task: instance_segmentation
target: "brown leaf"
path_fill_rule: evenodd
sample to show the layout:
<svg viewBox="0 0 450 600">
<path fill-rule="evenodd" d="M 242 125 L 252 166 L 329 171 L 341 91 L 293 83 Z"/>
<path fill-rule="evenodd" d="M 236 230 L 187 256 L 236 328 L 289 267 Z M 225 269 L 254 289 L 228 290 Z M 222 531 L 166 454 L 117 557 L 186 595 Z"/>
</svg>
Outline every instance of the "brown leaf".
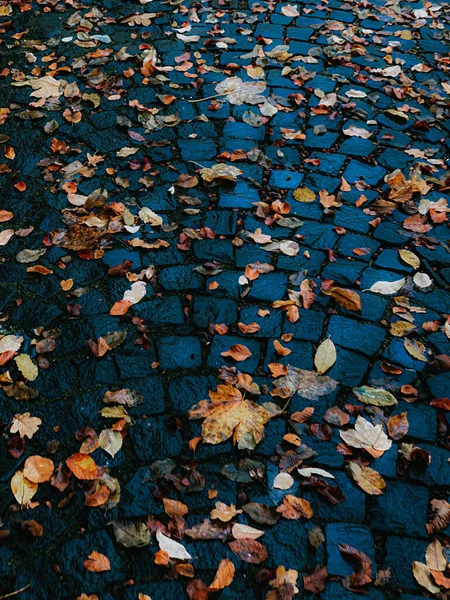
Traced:
<svg viewBox="0 0 450 600">
<path fill-rule="evenodd" d="M 370 495 L 381 495 L 386 487 L 386 483 L 380 474 L 371 468 L 357 463 L 353 461 L 347 463 L 346 469 L 351 478 L 358 484 L 360 488 Z"/>
<path fill-rule="evenodd" d="M 245 513 L 249 515 L 256 523 L 261 524 L 265 524 L 272 525 L 276 524 L 279 519 L 278 515 L 275 508 L 271 506 L 255 502 L 251 502 L 246 504 L 242 507 Z"/>
<path fill-rule="evenodd" d="M 430 503 L 430 515 L 429 522 L 427 525 L 427 530 L 428 534 L 431 534 L 446 528 L 450 521 L 450 504 L 445 500 L 433 499 Z"/>
<path fill-rule="evenodd" d="M 387 427 L 389 435 L 393 440 L 398 440 L 402 438 L 407 434 L 409 427 L 409 423 L 407 418 L 407 414 L 408 413 L 404 412 L 397 415 L 390 417 L 387 423 Z"/>
<path fill-rule="evenodd" d="M 240 391 L 230 385 L 219 385 L 216 392 L 210 392 L 211 401 L 203 400 L 193 407 L 189 412 L 189 417 L 193 419 L 204 418 L 202 430 L 203 439 L 206 443 L 217 444 L 228 439 L 232 436 L 235 443 L 237 442 L 238 448 L 252 450 L 260 442 L 264 435 L 264 425 L 273 416 L 267 410 L 250 400 L 244 399 Z"/>
<path fill-rule="evenodd" d="M 98 573 L 101 572 L 110 571 L 111 569 L 109 558 L 104 555 L 96 551 L 92 551 L 87 559 L 83 560 L 83 564 L 85 568 L 89 571 Z"/>
<path fill-rule="evenodd" d="M 360 297 L 358 293 L 352 290 L 339 287 L 331 287 L 330 294 L 335 301 L 341 306 L 347 310 L 353 311 L 357 311 L 361 310 L 361 301 Z"/>
<path fill-rule="evenodd" d="M 296 520 L 302 518 L 311 519 L 313 514 L 310 503 L 306 500 L 290 494 L 287 494 L 283 499 L 282 503 L 278 506 L 277 510 L 285 519 Z"/>
<path fill-rule="evenodd" d="M 195 579 L 188 582 L 186 590 L 190 600 L 208 600 L 209 596 L 208 588 L 200 579 Z"/>
<path fill-rule="evenodd" d="M 216 502 L 215 506 L 216 508 L 211 511 L 211 519 L 217 519 L 223 522 L 228 522 L 237 515 L 242 513 L 242 510 L 236 508 L 234 504 L 229 505 L 229 506 L 221 502 Z"/>
<path fill-rule="evenodd" d="M 303 575 L 303 588 L 316 594 L 325 591 L 325 585 L 328 574 L 327 568 L 324 566 L 320 567 L 310 575 Z"/>
<path fill-rule="evenodd" d="M 239 362 L 244 361 L 249 358 L 252 354 L 246 346 L 242 344 L 235 344 L 228 350 L 224 352 L 221 352 L 221 355 L 225 357 L 230 357 Z"/>
<path fill-rule="evenodd" d="M 34 520 L 26 520 L 22 521 L 18 521 L 18 523 L 22 529 L 23 529 L 27 531 L 34 537 L 42 537 L 43 533 L 43 526 L 39 523 Z"/>
<path fill-rule="evenodd" d="M 360 588 L 371 582 L 372 561 L 368 556 L 350 545 L 344 544 L 338 544 L 339 551 L 344 555 L 345 558 L 352 560 L 356 565 L 356 571 L 344 581 L 343 585 L 349 589 L 357 591 Z"/>
<path fill-rule="evenodd" d="M 303 410 L 292 413 L 289 418 L 293 421 L 299 423 L 304 423 L 312 416 L 314 412 L 314 408 L 312 407 L 307 407 L 303 409 Z"/>
<path fill-rule="evenodd" d="M 242 560 L 248 563 L 255 564 L 261 564 L 267 557 L 267 550 L 261 543 L 256 540 L 249 538 L 231 541 L 229 544 L 230 549 Z"/>
</svg>

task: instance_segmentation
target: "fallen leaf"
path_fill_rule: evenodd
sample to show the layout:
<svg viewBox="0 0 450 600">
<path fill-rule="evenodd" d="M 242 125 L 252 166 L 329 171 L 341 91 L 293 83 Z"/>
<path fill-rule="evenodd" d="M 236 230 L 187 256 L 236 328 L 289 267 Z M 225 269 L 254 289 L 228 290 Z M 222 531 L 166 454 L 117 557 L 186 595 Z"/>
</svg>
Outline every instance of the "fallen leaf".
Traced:
<svg viewBox="0 0 450 600">
<path fill-rule="evenodd" d="M 235 567 L 231 560 L 227 559 L 223 559 L 219 564 L 216 574 L 213 581 L 208 588 L 210 592 L 215 592 L 225 588 L 229 586 L 233 580 L 235 572 Z"/>
<path fill-rule="evenodd" d="M 168 554 L 170 558 L 182 560 L 189 560 L 192 558 L 183 545 L 170 538 L 166 536 L 159 530 L 156 533 L 156 537 L 158 541 L 161 550 L 162 550 Z"/>
<path fill-rule="evenodd" d="M 290 489 L 294 483 L 294 478 L 288 473 L 278 473 L 274 479 L 273 486 L 275 489 L 286 490 Z"/>
<path fill-rule="evenodd" d="M 403 287 L 406 282 L 406 278 L 402 278 L 402 279 L 391 282 L 387 281 L 379 281 L 373 284 L 369 289 L 369 291 L 385 295 L 388 295 L 396 293 Z"/>
<path fill-rule="evenodd" d="M 331 339 L 332 338 L 328 338 L 322 342 L 317 349 L 314 359 L 314 363 L 317 371 L 320 376 L 333 366 L 336 361 L 337 356 L 335 346 Z"/>
<path fill-rule="evenodd" d="M 278 506 L 277 510 L 285 519 L 296 520 L 300 518 L 304 518 L 308 519 L 312 518 L 313 514 L 310 503 L 306 500 L 290 494 L 287 494 L 283 499 L 282 503 Z"/>
<path fill-rule="evenodd" d="M 19 433 L 20 437 L 23 438 L 28 437 L 30 440 L 37 431 L 42 423 L 41 419 L 37 417 L 32 417 L 30 413 L 26 411 L 26 413 L 14 415 L 13 421 L 10 430 L 11 433 Z"/>
<path fill-rule="evenodd" d="M 372 468 L 359 464 L 351 460 L 346 466 L 346 469 L 351 478 L 357 483 L 360 488 L 364 490 L 367 494 L 376 496 L 381 495 L 386 487 L 386 483 L 380 474 Z"/>
<path fill-rule="evenodd" d="M 412 564 L 412 568 L 414 577 L 419 584 L 433 594 L 436 594 L 440 592 L 440 587 L 436 586 L 433 581 L 431 573 L 429 567 L 425 564 L 415 560 Z"/>
<path fill-rule="evenodd" d="M 83 560 L 83 564 L 85 568 L 89 571 L 97 573 L 103 572 L 111 570 L 110 562 L 108 558 L 104 555 L 96 551 L 92 551 L 87 559 Z"/>
<path fill-rule="evenodd" d="M 149 545 L 151 538 L 150 533 L 145 523 L 133 521 L 127 522 L 123 522 L 113 521 L 112 524 L 115 538 L 117 542 L 127 548 L 134 547 L 141 547 Z"/>
<path fill-rule="evenodd" d="M 353 393 L 358 400 L 364 404 L 382 407 L 396 405 L 397 401 L 395 397 L 388 391 L 380 388 L 375 388 L 367 386 L 363 386 L 358 388 L 353 388 Z"/>
<path fill-rule="evenodd" d="M 220 353 L 225 357 L 230 357 L 237 361 L 237 362 L 241 362 L 247 360 L 252 354 L 246 346 L 242 344 L 235 344 L 228 350 Z"/>
<path fill-rule="evenodd" d="M 24 477 L 33 483 L 40 483 L 49 481 L 54 471 L 54 463 L 49 459 L 38 455 L 34 455 L 27 458 L 24 465 L 23 473 Z"/>
<path fill-rule="evenodd" d="M 67 466 L 76 478 L 82 480 L 93 480 L 97 478 L 97 466 L 93 459 L 89 455 L 82 453 L 76 453 L 67 458 L 66 463 Z"/>
<path fill-rule="evenodd" d="M 392 442 L 388 438 L 384 432 L 381 424 L 373 425 L 368 421 L 362 417 L 358 415 L 354 429 L 349 429 L 345 431 L 341 431 L 340 435 L 344 442 L 353 447 L 357 448 L 361 448 L 366 450 L 375 457 L 379 457 L 381 455 L 392 446 Z"/>
<path fill-rule="evenodd" d="M 290 368 L 287 375 L 275 380 L 274 384 L 279 389 L 286 389 L 291 396 L 296 392 L 301 396 L 310 400 L 316 400 L 320 397 L 328 394 L 335 390 L 338 384 L 335 380 L 327 376 L 321 376 L 314 372 L 296 368 Z"/>
<path fill-rule="evenodd" d="M 249 538 L 234 540 L 228 544 L 230 548 L 242 561 L 252 564 L 261 564 L 267 557 L 267 550 L 261 543 L 256 540 Z"/>
<path fill-rule="evenodd" d="M 254 449 L 264 436 L 264 425 L 268 422 L 272 415 L 264 408 L 252 401 L 244 398 L 239 390 L 231 386 L 219 385 L 216 392 L 210 392 L 211 401 L 203 400 L 189 411 L 189 417 L 193 419 L 204 418 L 202 429 L 202 436 L 205 443 L 217 444 L 228 439 L 233 435 L 233 439 L 240 449 Z"/>
<path fill-rule="evenodd" d="M 27 505 L 31 500 L 38 490 L 38 484 L 30 481 L 25 477 L 22 471 L 17 471 L 13 476 L 10 483 L 12 492 L 17 502 L 22 505 Z"/>
<path fill-rule="evenodd" d="M 409 423 L 407 418 L 407 414 L 408 413 L 404 412 L 397 415 L 390 417 L 387 423 L 387 427 L 389 435 L 393 440 L 398 440 L 402 438 L 407 434 L 409 427 Z"/>
</svg>

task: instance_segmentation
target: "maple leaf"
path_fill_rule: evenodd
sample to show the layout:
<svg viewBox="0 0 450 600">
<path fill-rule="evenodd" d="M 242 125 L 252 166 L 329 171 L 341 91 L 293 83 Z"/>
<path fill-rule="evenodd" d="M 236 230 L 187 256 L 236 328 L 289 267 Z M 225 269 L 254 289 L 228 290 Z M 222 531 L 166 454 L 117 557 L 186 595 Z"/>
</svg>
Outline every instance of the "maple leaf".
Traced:
<svg viewBox="0 0 450 600">
<path fill-rule="evenodd" d="M 356 448 L 361 448 L 367 450 L 373 457 L 379 457 L 392 446 L 392 442 L 384 432 L 381 424 L 373 425 L 368 421 L 359 415 L 355 424 L 355 428 L 350 430 L 340 432 L 341 438 L 349 445 Z"/>
<path fill-rule="evenodd" d="M 202 437 L 205 442 L 211 444 L 218 444 L 233 436 L 233 440 L 240 449 L 254 449 L 264 436 L 264 425 L 268 422 L 272 415 L 264 408 L 252 401 L 244 398 L 239 390 L 229 385 L 219 385 L 216 392 L 210 392 L 211 401 L 203 400 L 193 407 L 189 412 L 190 419 L 205 418 L 202 427 Z"/>
<path fill-rule="evenodd" d="M 218 163 L 209 168 L 205 167 L 200 170 L 200 174 L 205 181 L 210 182 L 216 180 L 223 180 L 236 181 L 238 176 L 244 172 L 235 166 Z"/>
<path fill-rule="evenodd" d="M 328 376 L 323 376 L 311 371 L 290 367 L 287 375 L 279 378 L 274 383 L 278 388 L 272 392 L 274 396 L 277 390 L 286 390 L 288 396 L 297 392 L 301 396 L 310 400 L 316 400 L 321 396 L 328 394 L 336 389 L 338 382 Z"/>
<path fill-rule="evenodd" d="M 37 417 L 32 417 L 30 413 L 26 411 L 26 413 L 14 415 L 13 422 L 10 429 L 10 433 L 19 433 L 20 437 L 23 438 L 28 437 L 30 440 L 37 431 L 42 423 L 41 419 Z"/>
<path fill-rule="evenodd" d="M 230 104 L 239 105 L 246 103 L 247 104 L 258 104 L 264 102 L 265 100 L 264 96 L 259 95 L 266 90 L 266 83 L 262 81 L 252 82 L 244 82 L 240 77 L 229 77 L 218 84 L 215 89 L 216 92 L 221 95 L 225 95 Z"/>
</svg>

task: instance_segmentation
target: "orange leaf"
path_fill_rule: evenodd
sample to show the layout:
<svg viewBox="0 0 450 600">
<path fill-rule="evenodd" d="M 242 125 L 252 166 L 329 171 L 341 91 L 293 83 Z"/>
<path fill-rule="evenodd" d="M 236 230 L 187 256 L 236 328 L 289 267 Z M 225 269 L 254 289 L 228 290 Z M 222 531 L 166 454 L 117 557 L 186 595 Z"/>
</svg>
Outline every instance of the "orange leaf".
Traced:
<svg viewBox="0 0 450 600">
<path fill-rule="evenodd" d="M 189 511 L 188 507 L 183 503 L 179 501 L 167 498 L 164 498 L 163 501 L 165 511 L 168 516 L 172 518 L 177 517 L 181 517 L 187 514 Z"/>
<path fill-rule="evenodd" d="M 101 572 L 110 571 L 111 569 L 109 558 L 104 555 L 96 551 L 92 551 L 88 558 L 83 561 L 84 567 L 89 571 L 98 573 Z"/>
<path fill-rule="evenodd" d="M 123 299 L 118 301 L 114 304 L 110 310 L 110 315 L 113 316 L 120 316 L 126 314 L 132 304 L 129 300 L 123 300 Z"/>
<path fill-rule="evenodd" d="M 260 325 L 255 322 L 248 324 L 243 323 L 239 322 L 238 326 L 241 332 L 245 334 L 253 333 L 257 332 L 260 328 Z"/>
<path fill-rule="evenodd" d="M 273 343 L 278 355 L 283 356 L 287 356 L 291 354 L 292 350 L 283 346 L 278 340 L 274 340 Z"/>
<path fill-rule="evenodd" d="M 221 353 L 222 356 L 226 357 L 230 357 L 239 362 L 244 361 L 252 355 L 250 351 L 245 345 L 239 344 L 235 344 L 227 351 Z"/>
<path fill-rule="evenodd" d="M 213 581 L 209 587 L 209 591 L 214 592 L 223 589 L 228 586 L 233 580 L 235 572 L 235 567 L 231 560 L 227 559 L 223 559 L 219 564 L 215 577 Z"/>
<path fill-rule="evenodd" d="M 38 455 L 34 455 L 27 458 L 25 462 L 23 472 L 25 477 L 30 481 L 34 483 L 40 483 L 49 481 L 54 470 L 54 465 L 51 460 Z"/>
<path fill-rule="evenodd" d="M 97 477 L 97 466 L 93 459 L 89 455 L 81 453 L 76 453 L 66 459 L 66 464 L 73 474 L 77 479 L 86 480 L 95 480 Z"/>
</svg>

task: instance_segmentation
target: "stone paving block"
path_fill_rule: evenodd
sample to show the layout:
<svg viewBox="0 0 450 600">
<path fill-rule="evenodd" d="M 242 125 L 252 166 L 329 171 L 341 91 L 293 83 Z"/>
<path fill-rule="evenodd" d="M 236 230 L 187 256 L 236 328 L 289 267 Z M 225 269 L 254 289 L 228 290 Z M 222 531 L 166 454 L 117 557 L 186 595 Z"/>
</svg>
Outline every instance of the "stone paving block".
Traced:
<svg viewBox="0 0 450 600">
<path fill-rule="evenodd" d="M 389 532 L 407 534 L 422 537 L 426 536 L 426 530 L 425 526 L 428 509 L 428 491 L 426 487 L 418 486 L 396 482 L 389 482 L 386 489 L 383 494 L 374 498 L 373 506 L 370 511 L 370 523 L 373 528 Z"/>
</svg>

